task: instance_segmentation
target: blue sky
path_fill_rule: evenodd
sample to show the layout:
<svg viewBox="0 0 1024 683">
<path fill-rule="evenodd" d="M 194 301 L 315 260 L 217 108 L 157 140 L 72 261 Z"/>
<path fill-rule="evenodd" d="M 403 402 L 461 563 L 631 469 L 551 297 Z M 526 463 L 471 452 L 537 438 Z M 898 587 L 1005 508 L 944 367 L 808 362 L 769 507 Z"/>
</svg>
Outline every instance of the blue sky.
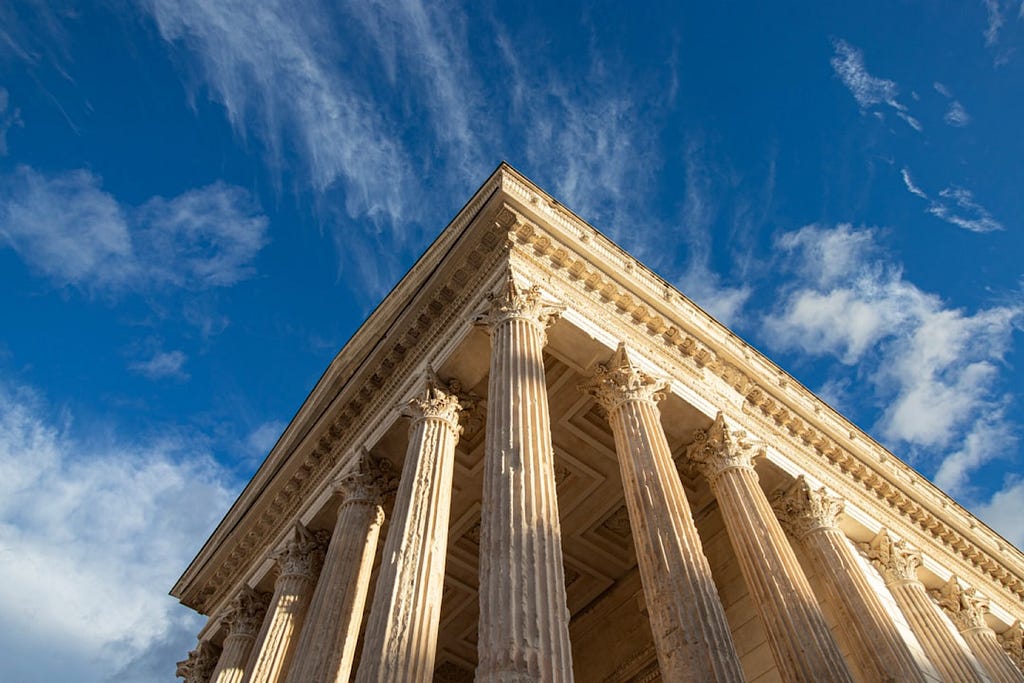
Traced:
<svg viewBox="0 0 1024 683">
<path fill-rule="evenodd" d="M 636 10 L 623 4 L 348 2 L 233 0 L 111 0 L 90 5 L 17 1 L 0 4 L 0 619 L 0 661 L 15 662 L 15 681 L 166 681 L 203 622 L 165 594 L 257 466 L 337 350 L 502 158 L 664 276 L 1012 541 L 1022 545 L 1022 338 L 1024 2 L 678 3 Z M 19 670 L 21 656 L 44 657 Z"/>
</svg>

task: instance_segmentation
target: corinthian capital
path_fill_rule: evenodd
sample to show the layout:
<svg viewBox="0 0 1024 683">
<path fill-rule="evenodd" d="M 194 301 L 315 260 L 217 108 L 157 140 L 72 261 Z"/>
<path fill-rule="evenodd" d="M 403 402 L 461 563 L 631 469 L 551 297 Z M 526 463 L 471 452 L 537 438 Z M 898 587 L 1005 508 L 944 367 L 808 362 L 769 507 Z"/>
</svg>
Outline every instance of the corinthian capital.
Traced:
<svg viewBox="0 0 1024 683">
<path fill-rule="evenodd" d="M 246 635 L 255 636 L 260 627 L 271 596 L 269 593 L 257 591 L 245 585 L 231 602 L 224 619 L 229 635 Z"/>
<path fill-rule="evenodd" d="M 796 538 L 800 539 L 813 530 L 821 528 L 837 528 L 839 515 L 843 512 L 845 503 L 841 498 L 830 495 L 824 487 L 814 491 L 801 474 L 787 490 L 777 493 L 772 501 L 772 506 L 780 522 L 786 531 Z"/>
<path fill-rule="evenodd" d="M 883 576 L 887 583 L 899 581 L 917 580 L 916 569 L 922 565 L 921 553 L 902 540 L 894 539 L 884 527 L 869 543 L 859 543 L 859 547 Z"/>
<path fill-rule="evenodd" d="M 753 468 L 753 459 L 763 454 L 763 446 L 749 439 L 745 431 L 733 429 L 726 423 L 723 413 L 719 412 L 715 421 L 709 429 L 695 431 L 693 443 L 687 448 L 687 457 L 691 465 L 712 483 L 723 472 L 732 468 Z"/>
<path fill-rule="evenodd" d="M 1024 627 L 1018 619 L 1009 629 L 998 635 L 999 642 L 1010 657 L 1021 670 L 1024 671 Z"/>
<path fill-rule="evenodd" d="M 564 310 L 564 306 L 543 299 L 538 286 L 524 287 L 510 268 L 506 280 L 497 292 L 488 295 L 488 308 L 476 317 L 475 323 L 493 329 L 502 322 L 511 319 L 522 319 L 532 322 L 542 330 L 557 319 Z"/>
<path fill-rule="evenodd" d="M 200 640 L 195 650 L 189 651 L 187 659 L 176 663 L 176 677 L 184 678 L 186 683 L 208 683 L 220 655 L 220 648 L 205 640 Z"/>
<path fill-rule="evenodd" d="M 587 382 L 578 386 L 580 390 L 594 397 L 602 408 L 610 413 L 624 402 L 634 400 L 643 400 L 656 403 L 664 398 L 664 391 L 668 386 L 668 382 L 662 379 L 653 377 L 642 370 L 630 359 L 625 343 L 620 343 L 612 358 L 605 364 L 599 365 L 593 378 Z"/>
<path fill-rule="evenodd" d="M 405 405 L 404 415 L 413 419 L 413 423 L 423 419 L 435 419 L 444 421 L 458 436 L 462 431 L 459 425 L 459 420 L 461 405 L 455 388 L 444 385 L 434 372 L 428 368 L 423 383 L 423 389 Z"/>
<path fill-rule="evenodd" d="M 990 609 L 988 600 L 978 595 L 974 588 L 965 588 L 961 586 L 956 576 L 952 576 L 940 589 L 935 589 L 928 591 L 961 632 L 974 628 L 985 627 L 984 615 Z"/>
<path fill-rule="evenodd" d="M 290 575 L 300 576 L 315 580 L 324 559 L 325 548 L 329 539 L 329 532 L 323 531 L 312 532 L 297 521 L 294 526 L 292 535 L 285 545 L 270 556 L 277 562 L 281 576 Z"/>
<path fill-rule="evenodd" d="M 375 457 L 363 447 L 356 455 L 351 466 L 334 480 L 334 490 L 342 496 L 342 505 L 352 502 L 361 502 L 378 503 L 384 495 L 397 488 L 397 478 L 391 474 L 392 465 L 389 460 Z"/>
</svg>

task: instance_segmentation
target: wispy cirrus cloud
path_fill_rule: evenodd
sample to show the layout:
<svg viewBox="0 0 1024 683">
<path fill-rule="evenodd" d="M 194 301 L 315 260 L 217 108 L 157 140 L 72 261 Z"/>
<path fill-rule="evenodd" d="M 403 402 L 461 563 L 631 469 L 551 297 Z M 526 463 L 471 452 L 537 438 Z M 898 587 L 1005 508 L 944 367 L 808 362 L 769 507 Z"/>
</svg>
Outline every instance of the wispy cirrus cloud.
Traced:
<svg viewBox="0 0 1024 683">
<path fill-rule="evenodd" d="M 764 338 L 779 350 L 797 350 L 812 357 L 833 356 L 847 367 L 852 380 L 870 383 L 880 411 L 874 428 L 899 452 L 904 448 L 935 472 L 934 478 L 955 495 L 969 493 L 969 475 L 986 462 L 1011 456 L 1015 449 L 1006 446 L 1016 443 L 1015 428 L 1004 412 L 1006 401 L 998 370 L 1024 317 L 1024 305 L 1018 302 L 968 312 L 951 306 L 905 279 L 901 270 L 876 243 L 877 231 L 845 225 L 826 227 L 811 225 L 781 236 L 778 245 L 795 280 L 781 289 L 776 307 L 763 319 Z"/>
<path fill-rule="evenodd" d="M 21 118 L 20 109 L 11 107 L 9 93 L 5 88 L 0 87 L 0 156 L 6 156 L 8 153 L 8 148 L 7 135 L 11 128 L 24 126 Z"/>
<path fill-rule="evenodd" d="M 155 197 L 137 207 L 124 205 L 102 187 L 100 178 L 85 169 L 48 176 L 23 165 L 0 181 L 0 241 L 16 251 L 31 268 L 60 286 L 70 286 L 94 293 L 117 295 L 129 290 L 147 290 L 169 286 L 196 289 L 229 286 L 252 275 L 254 258 L 266 242 L 267 220 L 249 193 L 240 188 L 220 183 L 189 191 L 170 199 Z"/>
<path fill-rule="evenodd" d="M 940 190 L 937 197 L 932 197 L 914 182 L 909 169 L 903 168 L 900 173 L 904 184 L 910 193 L 928 202 L 927 212 L 936 217 L 958 227 L 972 232 L 985 233 L 1004 230 L 1005 226 L 977 201 L 971 191 L 961 187 L 953 185 Z"/>
<path fill-rule="evenodd" d="M 137 681 L 166 679 L 174 656 L 191 648 L 202 618 L 179 609 L 166 592 L 201 541 L 227 507 L 236 486 L 193 438 L 172 433 L 140 441 L 112 437 L 83 440 L 74 435 L 74 416 L 51 406 L 31 388 L 0 379 L 0 548 L 5 552 L 0 570 L 0 654 L 9 680 Z"/>
<path fill-rule="evenodd" d="M 833 40 L 834 55 L 830 61 L 835 72 L 854 97 L 862 111 L 875 110 L 878 114 L 878 105 L 886 105 L 911 127 L 919 132 L 923 130 L 922 123 L 910 114 L 908 108 L 897 99 L 899 88 L 895 81 L 876 77 L 869 73 L 866 67 L 862 51 L 841 39 Z"/>
<path fill-rule="evenodd" d="M 953 127 L 966 127 L 971 121 L 971 117 L 962 103 L 953 97 L 952 93 L 947 86 L 937 81 L 932 84 L 935 90 L 950 101 L 946 112 L 943 117 L 944 122 Z"/>
<path fill-rule="evenodd" d="M 184 366 L 187 360 L 187 355 L 182 351 L 178 350 L 166 351 L 158 350 L 149 358 L 130 363 L 128 367 L 131 371 L 153 380 L 166 379 L 188 379 L 188 374 L 184 371 Z"/>
<path fill-rule="evenodd" d="M 294 2 L 205 2 L 201 0 L 142 0 L 142 4 L 155 21 L 165 41 L 183 47 L 211 95 L 222 105 L 235 132 L 244 140 L 254 136 L 263 145 L 269 165 L 280 173 L 287 165 L 296 165 L 300 178 L 307 179 L 316 191 L 340 190 L 347 215 L 393 223 L 402 219 L 420 196 L 413 163 L 402 144 L 401 127 L 381 113 L 364 84 L 345 77 L 335 65 L 349 57 L 341 37 L 350 32 L 317 0 Z"/>
</svg>

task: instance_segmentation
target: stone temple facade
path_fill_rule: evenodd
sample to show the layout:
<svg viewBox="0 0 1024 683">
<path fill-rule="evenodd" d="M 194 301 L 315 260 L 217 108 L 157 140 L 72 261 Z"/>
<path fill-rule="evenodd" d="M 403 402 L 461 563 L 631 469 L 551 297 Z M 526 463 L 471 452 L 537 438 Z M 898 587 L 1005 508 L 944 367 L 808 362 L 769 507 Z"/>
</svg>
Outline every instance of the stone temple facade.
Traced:
<svg viewBox="0 0 1024 683">
<path fill-rule="evenodd" d="M 176 670 L 188 683 L 452 682 L 799 681 L 1022 681 L 1022 621 L 1024 617 L 1024 555 L 675 289 L 514 170 L 502 163 L 333 360 L 257 473 L 175 586 L 171 595 L 209 618 L 194 649 Z"/>
</svg>

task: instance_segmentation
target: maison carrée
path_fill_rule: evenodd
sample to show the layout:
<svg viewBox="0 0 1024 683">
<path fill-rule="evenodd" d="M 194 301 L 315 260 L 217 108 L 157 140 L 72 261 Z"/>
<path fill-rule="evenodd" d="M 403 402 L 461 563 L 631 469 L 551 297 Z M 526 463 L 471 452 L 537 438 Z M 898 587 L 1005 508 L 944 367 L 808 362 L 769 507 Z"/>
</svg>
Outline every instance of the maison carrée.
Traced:
<svg viewBox="0 0 1024 683">
<path fill-rule="evenodd" d="M 268 457 L 175 586 L 171 595 L 209 619 L 177 673 L 189 683 L 456 682 L 794 681 L 1023 681 L 1024 554 L 654 273 L 512 168 L 502 163 L 331 362 Z"/>
</svg>

